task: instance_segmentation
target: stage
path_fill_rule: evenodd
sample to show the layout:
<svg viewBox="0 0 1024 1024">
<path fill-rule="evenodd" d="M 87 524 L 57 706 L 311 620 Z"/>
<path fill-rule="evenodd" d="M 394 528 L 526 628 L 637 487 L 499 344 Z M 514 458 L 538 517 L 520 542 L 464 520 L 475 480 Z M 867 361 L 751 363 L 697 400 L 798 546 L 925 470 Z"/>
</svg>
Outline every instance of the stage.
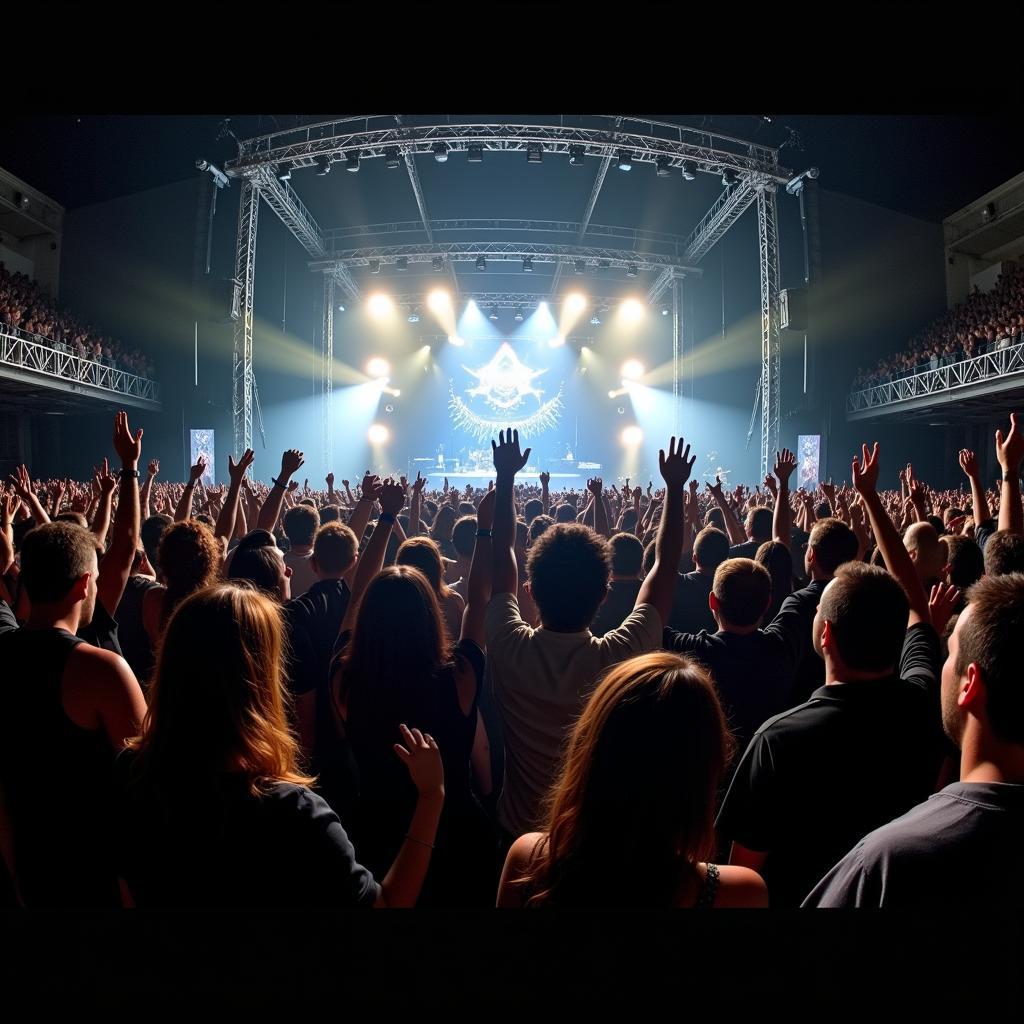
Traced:
<svg viewBox="0 0 1024 1024">
<path fill-rule="evenodd" d="M 495 470 L 445 471 L 435 468 L 428 474 L 418 467 L 422 474 L 429 477 L 429 489 L 440 487 L 445 476 L 451 486 L 464 486 L 468 484 L 485 489 L 490 481 L 495 479 Z M 588 478 L 583 472 L 551 472 L 549 487 L 551 491 L 570 489 L 582 490 Z M 516 483 L 540 486 L 539 470 L 529 467 L 516 474 Z M 600 469 L 593 472 L 600 475 Z M 414 479 L 416 470 L 414 469 L 412 479 Z"/>
</svg>

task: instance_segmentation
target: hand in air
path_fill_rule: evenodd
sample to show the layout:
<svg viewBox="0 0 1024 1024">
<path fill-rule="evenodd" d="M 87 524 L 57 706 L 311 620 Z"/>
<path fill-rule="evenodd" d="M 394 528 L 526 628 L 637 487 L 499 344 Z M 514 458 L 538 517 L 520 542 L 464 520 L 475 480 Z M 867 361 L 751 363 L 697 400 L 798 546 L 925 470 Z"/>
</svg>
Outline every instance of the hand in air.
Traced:
<svg viewBox="0 0 1024 1024">
<path fill-rule="evenodd" d="M 1018 474 L 1022 459 L 1024 459 L 1024 431 L 1018 430 L 1017 413 L 1010 413 L 1011 429 L 1005 440 L 1002 430 L 996 430 L 995 437 L 997 458 L 1005 476 Z"/>
<path fill-rule="evenodd" d="M 190 481 L 194 483 L 198 482 L 205 472 L 207 468 L 207 463 L 204 456 L 200 455 L 196 464 L 191 467 L 190 472 Z"/>
<path fill-rule="evenodd" d="M 678 439 L 678 445 L 675 437 L 670 439 L 670 446 L 667 456 L 663 449 L 659 451 L 659 469 L 668 488 L 683 488 L 689 478 L 696 459 L 695 455 L 691 457 L 689 443 L 683 449 L 684 441 L 683 437 Z"/>
<path fill-rule="evenodd" d="M 532 451 L 529 447 L 521 453 L 518 430 L 500 431 L 498 443 L 491 441 L 494 465 L 498 475 L 513 475 L 523 469 L 527 462 Z"/>
<path fill-rule="evenodd" d="M 143 429 L 139 428 L 133 437 L 129 428 L 127 412 L 121 411 L 116 414 L 113 435 L 113 443 L 116 452 L 121 459 L 123 464 L 134 467 L 141 456 Z"/>
<path fill-rule="evenodd" d="M 795 455 L 791 450 L 784 448 L 781 452 L 777 452 L 773 472 L 780 482 L 787 481 L 797 465 L 797 460 Z"/>
<path fill-rule="evenodd" d="M 304 463 L 304 453 L 295 449 L 284 451 L 282 457 L 280 479 L 286 479 L 296 472 Z"/>
<path fill-rule="evenodd" d="M 863 496 L 875 493 L 880 469 L 879 456 L 879 445 L 876 441 L 870 454 L 866 444 L 862 444 L 862 457 L 861 461 L 854 457 L 851 468 L 853 485 L 857 492 Z"/>
<path fill-rule="evenodd" d="M 405 503 L 406 489 L 402 484 L 396 482 L 391 478 L 387 478 L 381 487 L 379 500 L 383 514 L 397 515 Z"/>
<path fill-rule="evenodd" d="M 229 478 L 233 485 L 236 481 L 240 484 L 246 473 L 254 460 L 254 453 L 252 449 L 245 449 L 237 464 L 229 454 L 228 460 Z"/>
</svg>

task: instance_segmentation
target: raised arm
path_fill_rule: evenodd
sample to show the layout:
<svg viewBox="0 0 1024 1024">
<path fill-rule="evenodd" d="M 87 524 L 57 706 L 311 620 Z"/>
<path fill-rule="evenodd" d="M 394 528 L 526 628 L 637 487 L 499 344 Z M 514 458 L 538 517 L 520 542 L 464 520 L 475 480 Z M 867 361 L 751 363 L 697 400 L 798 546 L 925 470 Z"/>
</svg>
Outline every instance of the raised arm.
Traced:
<svg viewBox="0 0 1024 1024">
<path fill-rule="evenodd" d="M 159 459 L 154 459 L 149 462 L 147 469 L 147 477 L 140 490 L 140 517 L 144 521 L 150 517 L 150 497 L 153 481 L 159 470 Z"/>
<path fill-rule="evenodd" d="M 207 464 L 204 457 L 200 455 L 196 464 L 191 467 L 190 475 L 174 513 L 174 522 L 185 521 L 191 519 L 193 498 L 197 483 L 207 468 Z"/>
<path fill-rule="evenodd" d="M 110 525 L 113 490 L 116 486 L 117 482 L 110 472 L 109 461 L 104 456 L 102 468 L 96 468 L 96 478 L 100 493 L 98 505 L 90 527 L 91 531 L 97 539 L 101 546 L 105 546 L 107 533 Z"/>
<path fill-rule="evenodd" d="M 230 454 L 228 458 L 229 479 L 230 483 L 227 495 L 216 522 L 215 537 L 221 541 L 224 555 L 235 532 L 236 518 L 237 518 L 242 480 L 254 460 L 254 451 L 247 448 L 236 465 Z"/>
<path fill-rule="evenodd" d="M 363 537 L 373 509 L 382 489 L 382 482 L 379 477 L 367 471 L 363 478 L 360 490 L 360 497 L 352 510 L 349 525 L 356 537 L 357 545 L 361 546 Z M 354 582 L 356 567 L 354 566 L 344 578 L 351 588 Z"/>
<path fill-rule="evenodd" d="M 931 623 L 931 617 L 928 599 L 913 562 L 897 530 L 885 510 L 877 491 L 877 484 L 879 473 L 879 446 L 876 442 L 870 455 L 866 444 L 862 446 L 862 462 L 854 458 L 852 464 L 853 485 L 860 495 L 867 511 L 877 544 L 882 554 L 887 571 L 904 587 L 910 603 L 908 627 L 920 622 Z"/>
<path fill-rule="evenodd" d="M 539 477 L 542 491 L 541 498 L 542 506 L 542 514 L 549 515 L 550 499 L 549 491 L 550 477 L 550 473 L 546 471 L 540 473 Z"/>
<path fill-rule="evenodd" d="M 711 494 L 716 504 L 722 511 L 730 543 L 734 545 L 744 543 L 747 539 L 742 527 L 725 498 L 722 488 L 720 477 L 716 476 L 715 484 L 706 483 L 706 488 Z"/>
<path fill-rule="evenodd" d="M 36 525 L 42 525 L 50 522 L 50 518 L 43 507 L 34 491 L 27 466 L 21 464 L 9 479 L 17 494 L 25 504 Z"/>
<path fill-rule="evenodd" d="M 654 566 L 642 584 L 635 605 L 650 604 L 655 606 L 663 624 L 668 620 L 673 603 L 683 540 L 684 518 L 684 489 L 696 458 L 690 456 L 690 445 L 683 448 L 684 440 L 680 438 L 677 445 L 674 436 L 671 440 L 667 457 L 663 450 L 659 452 L 659 469 L 666 484 L 665 507 L 661 519 L 655 545 L 656 556 Z"/>
<path fill-rule="evenodd" d="M 773 530 L 774 540 L 782 544 L 788 549 L 791 543 L 791 529 L 792 515 L 790 503 L 789 479 L 797 464 L 796 456 L 792 451 L 784 448 L 781 453 L 777 453 L 773 472 L 778 481 L 778 490 L 775 500 L 775 507 L 773 515 Z"/>
<path fill-rule="evenodd" d="M 515 531 L 514 486 L 515 475 L 527 464 L 531 449 L 521 453 L 517 429 L 499 432 L 499 443 L 491 442 L 496 475 L 493 544 L 492 594 L 510 593 L 517 596 L 518 574 L 514 551 Z"/>
<path fill-rule="evenodd" d="M 289 488 L 290 477 L 304 464 L 304 454 L 296 449 L 285 451 L 282 456 L 280 476 L 272 481 L 272 486 L 260 510 L 256 524 L 256 528 L 274 532 L 277 525 L 285 495 Z"/>
<path fill-rule="evenodd" d="M 1002 472 L 1002 479 L 998 526 L 998 530 L 1019 533 L 1024 532 L 1024 512 L 1021 505 L 1021 494 L 1019 477 L 1021 462 L 1024 457 L 1024 432 L 1018 429 L 1017 413 L 1011 413 L 1011 429 L 1004 441 L 1002 430 L 997 430 L 995 435 L 996 453 Z"/>
<path fill-rule="evenodd" d="M 109 548 L 102 558 L 97 581 L 97 599 L 111 616 L 115 615 L 129 577 L 134 558 L 140 542 L 140 507 L 137 468 L 141 453 L 143 431 L 140 427 L 133 436 L 129 427 L 127 413 L 121 410 L 115 417 L 113 444 L 121 463 L 118 507 Z"/>
<path fill-rule="evenodd" d="M 421 533 L 420 523 L 422 500 L 422 493 L 428 479 L 421 476 L 421 472 L 417 471 L 417 477 L 412 486 L 412 492 L 410 500 L 409 527 L 409 535 L 415 537 Z"/>
<path fill-rule="evenodd" d="M 485 646 L 484 614 L 491 595 L 491 573 L 493 566 L 492 540 L 496 490 L 489 490 L 481 499 L 477 512 L 477 530 L 466 590 L 466 602 L 462 623 L 460 639 L 467 639 L 476 643 L 482 650 Z"/>
<path fill-rule="evenodd" d="M 587 480 L 587 487 L 593 497 L 594 531 L 600 535 L 607 538 L 610 534 L 607 512 L 603 499 L 603 480 L 599 478 Z"/>
</svg>

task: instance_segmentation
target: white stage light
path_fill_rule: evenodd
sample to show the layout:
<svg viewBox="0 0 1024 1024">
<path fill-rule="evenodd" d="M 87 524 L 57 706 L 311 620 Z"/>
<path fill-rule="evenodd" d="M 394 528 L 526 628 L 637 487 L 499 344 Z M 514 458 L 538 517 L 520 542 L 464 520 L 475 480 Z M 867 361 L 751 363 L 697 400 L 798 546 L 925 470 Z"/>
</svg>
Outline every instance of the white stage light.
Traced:
<svg viewBox="0 0 1024 1024">
<path fill-rule="evenodd" d="M 376 294 L 369 298 L 368 306 L 370 314 L 376 318 L 382 318 L 390 314 L 393 310 L 393 305 L 391 300 L 388 296 L 381 294 Z"/>
<path fill-rule="evenodd" d="M 628 359 L 621 367 L 621 377 L 628 380 L 637 380 L 643 376 L 645 371 L 642 363 L 636 359 Z"/>
<path fill-rule="evenodd" d="M 431 291 L 428 297 L 428 306 L 432 312 L 439 313 L 446 311 L 451 307 L 451 301 L 450 294 L 444 289 L 439 288 Z"/>
<path fill-rule="evenodd" d="M 372 424 L 367 432 L 367 438 L 370 443 L 376 445 L 385 443 L 389 438 L 389 431 L 383 424 Z"/>
<path fill-rule="evenodd" d="M 626 299 L 621 306 L 621 310 L 623 317 L 629 321 L 637 321 L 642 318 L 644 310 L 642 305 L 638 299 Z"/>
<path fill-rule="evenodd" d="M 571 314 L 577 314 L 582 312 L 586 306 L 586 299 L 581 293 L 573 292 L 568 295 L 565 301 L 566 311 Z"/>
<path fill-rule="evenodd" d="M 634 447 L 638 446 L 642 443 L 644 435 L 640 427 L 635 425 L 631 425 L 623 430 L 620 435 L 623 445 L 630 447 Z"/>
<path fill-rule="evenodd" d="M 452 335 L 448 337 L 449 343 L 455 346 L 460 347 L 464 346 L 465 342 L 464 339 L 456 335 Z"/>
<path fill-rule="evenodd" d="M 369 376 L 378 379 L 387 377 L 390 373 L 390 367 L 388 361 L 380 357 L 374 357 L 369 360 L 366 367 L 366 371 Z"/>
</svg>

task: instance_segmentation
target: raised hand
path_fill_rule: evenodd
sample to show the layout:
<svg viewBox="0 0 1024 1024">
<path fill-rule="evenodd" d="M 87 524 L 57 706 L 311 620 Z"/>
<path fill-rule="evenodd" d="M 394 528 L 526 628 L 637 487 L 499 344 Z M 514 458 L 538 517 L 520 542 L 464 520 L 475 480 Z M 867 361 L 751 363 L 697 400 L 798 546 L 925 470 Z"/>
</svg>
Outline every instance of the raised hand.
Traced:
<svg viewBox="0 0 1024 1024">
<path fill-rule="evenodd" d="M 481 500 L 477 510 L 477 523 L 478 529 L 491 529 L 493 525 L 495 502 L 496 504 L 496 491 L 490 488 L 484 495 Z"/>
<path fill-rule="evenodd" d="M 1001 429 L 995 432 L 996 454 L 1004 476 L 1010 475 L 1014 476 L 1018 475 L 1021 462 L 1024 457 L 1024 432 L 1018 430 L 1017 413 L 1010 413 L 1011 429 L 1005 440 Z"/>
<path fill-rule="evenodd" d="M 361 496 L 375 503 L 380 497 L 383 484 L 380 478 L 373 474 L 368 473 L 364 477 L 361 486 Z"/>
<path fill-rule="evenodd" d="M 650 499 L 652 494 L 653 486 L 653 481 L 649 481 L 646 491 L 646 496 Z"/>
<path fill-rule="evenodd" d="M 305 478 L 303 487 L 303 491 L 305 495 L 309 494 L 308 478 Z"/>
<path fill-rule="evenodd" d="M 405 745 L 394 744 L 395 753 L 406 766 L 412 781 L 420 795 L 444 793 L 444 777 L 442 760 L 436 743 L 430 735 L 421 733 L 418 729 L 410 729 L 404 724 L 400 724 L 400 729 Z"/>
<path fill-rule="evenodd" d="M 299 485 L 297 480 L 293 480 L 288 483 L 287 489 L 287 493 L 291 494 L 297 490 Z"/>
<path fill-rule="evenodd" d="M 331 472 L 326 475 L 325 481 L 329 489 L 333 489 L 335 478 L 333 472 Z"/>
<path fill-rule="evenodd" d="M 600 478 L 594 478 L 592 479 L 588 479 L 586 485 L 587 489 L 596 499 L 600 499 L 603 489 L 603 480 Z M 649 490 L 647 494 L 651 494 Z"/>
<path fill-rule="evenodd" d="M 113 492 L 117 484 L 117 480 L 110 472 L 108 459 L 105 457 L 103 461 L 102 469 L 97 471 L 97 478 L 101 493 L 105 494 Z"/>
<path fill-rule="evenodd" d="M 499 475 L 514 475 L 526 465 L 532 450 L 528 448 L 522 453 L 520 447 L 518 430 L 507 430 L 499 432 L 499 440 L 497 444 L 491 440 L 494 466 Z"/>
<path fill-rule="evenodd" d="M 862 444 L 862 462 L 854 457 L 851 468 L 853 486 L 859 494 L 866 496 L 876 492 L 880 466 L 879 461 L 879 444 L 875 442 L 870 456 L 866 444 Z"/>
<path fill-rule="evenodd" d="M 642 489 L 639 485 L 630 493 L 633 499 L 635 504 L 639 504 L 642 496 Z"/>
<path fill-rule="evenodd" d="M 280 479 L 286 479 L 296 472 L 304 463 L 304 453 L 295 449 L 284 451 L 282 457 Z"/>
<path fill-rule="evenodd" d="M 141 456 L 143 429 L 139 428 L 133 437 L 129 428 L 127 412 L 119 411 L 115 417 L 113 436 L 113 442 L 115 450 L 125 467 L 134 469 Z"/>
<path fill-rule="evenodd" d="M 797 462 L 796 456 L 791 450 L 784 448 L 781 452 L 777 452 L 773 472 L 780 482 L 788 481 L 789 477 L 796 468 Z M 832 495 L 834 499 L 834 488 L 832 488 Z"/>
<path fill-rule="evenodd" d="M 777 497 L 778 487 L 775 477 L 769 473 L 764 479 L 763 484 L 768 491 L 770 491 L 773 496 Z"/>
<path fill-rule="evenodd" d="M 959 464 L 962 470 L 969 479 L 975 479 L 980 477 L 976 452 L 966 448 L 959 450 L 958 457 Z"/>
<path fill-rule="evenodd" d="M 347 489 L 351 488 L 350 487 L 350 481 L 346 479 L 343 479 L 342 482 L 343 486 Z M 333 477 L 333 474 L 330 474 L 331 477 Z"/>
<path fill-rule="evenodd" d="M 931 588 L 928 605 L 933 628 L 941 635 L 954 611 L 961 594 L 960 590 L 951 584 L 939 583 Z"/>
<path fill-rule="evenodd" d="M 550 472 L 544 471 L 539 474 L 540 483 L 541 483 L 543 489 L 548 489 L 550 482 Z"/>
<path fill-rule="evenodd" d="M 696 459 L 695 455 L 691 457 L 689 443 L 683 450 L 684 438 L 678 438 L 678 448 L 676 438 L 671 437 L 668 455 L 663 450 L 659 450 L 659 470 L 668 488 L 683 488 L 689 478 Z"/>
<path fill-rule="evenodd" d="M 190 481 L 194 483 L 198 482 L 205 472 L 207 468 L 207 463 L 204 456 L 200 454 L 196 464 L 191 467 L 190 472 Z"/>
<path fill-rule="evenodd" d="M 698 499 L 699 482 L 695 477 L 689 481 L 688 485 L 691 502 L 696 504 Z"/>
<path fill-rule="evenodd" d="M 705 485 L 707 490 L 718 500 L 724 500 L 723 487 L 720 477 L 716 475 L 716 479 L 713 485 L 707 481 Z"/>
<path fill-rule="evenodd" d="M 383 514 L 397 515 L 405 503 L 406 488 L 389 477 L 382 485 L 380 493 L 380 503 Z"/>
<path fill-rule="evenodd" d="M 830 479 L 828 482 L 822 482 L 820 486 L 823 494 L 830 504 L 834 504 L 836 497 L 836 488 Z"/>
<path fill-rule="evenodd" d="M 418 494 L 422 492 L 429 478 L 421 476 L 421 472 L 417 471 L 417 477 L 412 486 L 414 492 Z"/>
<path fill-rule="evenodd" d="M 239 485 L 252 464 L 254 460 L 254 453 L 252 449 L 246 449 L 240 458 L 237 464 L 233 461 L 233 457 L 229 455 L 228 459 L 229 479 L 233 485 L 237 480 Z"/>
<path fill-rule="evenodd" d="M 150 477 L 155 477 L 159 471 L 159 459 L 153 459 L 148 463 L 147 472 Z"/>
</svg>

